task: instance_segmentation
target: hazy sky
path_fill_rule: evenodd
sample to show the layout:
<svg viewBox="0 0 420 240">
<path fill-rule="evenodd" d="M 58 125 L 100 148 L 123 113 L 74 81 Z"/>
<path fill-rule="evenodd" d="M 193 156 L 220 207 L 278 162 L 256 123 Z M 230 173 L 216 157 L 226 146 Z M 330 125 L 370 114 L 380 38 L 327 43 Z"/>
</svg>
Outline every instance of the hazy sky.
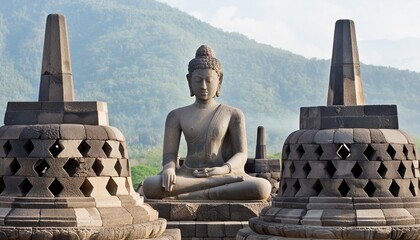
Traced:
<svg viewBox="0 0 420 240">
<path fill-rule="evenodd" d="M 396 67 L 401 69 L 420 70 L 420 1 L 416 0 L 354 0 L 350 1 L 338 0 L 159 0 L 190 14 L 203 21 L 229 32 L 239 32 L 254 40 L 291 51 L 309 58 L 313 57 L 326 59 L 331 57 L 334 26 L 336 19 L 352 19 L 355 23 L 359 49 L 360 60 L 365 63 Z"/>
</svg>

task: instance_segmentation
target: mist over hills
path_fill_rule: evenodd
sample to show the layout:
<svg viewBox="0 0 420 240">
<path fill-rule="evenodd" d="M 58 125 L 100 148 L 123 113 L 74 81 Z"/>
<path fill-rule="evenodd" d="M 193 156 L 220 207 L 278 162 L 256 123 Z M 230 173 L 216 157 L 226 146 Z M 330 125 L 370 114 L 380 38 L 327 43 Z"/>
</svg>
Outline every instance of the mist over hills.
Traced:
<svg viewBox="0 0 420 240">
<path fill-rule="evenodd" d="M 325 105 L 330 65 L 330 60 L 308 59 L 285 50 L 258 43 L 236 33 L 226 33 L 165 4 L 150 0 L 87 0 L 66 0 L 46 1 L 19 0 L 3 2 L 0 6 L 0 115 L 2 119 L 7 101 L 37 100 L 45 23 L 46 16 L 50 13 L 62 13 L 67 17 L 74 80 L 77 100 L 95 100 L 108 102 L 110 124 L 122 130 L 131 148 L 161 145 L 166 114 L 172 109 L 192 103 L 186 82 L 187 64 L 201 44 L 208 44 L 214 49 L 224 68 L 222 95 L 218 101 L 242 109 L 246 117 L 249 148 L 253 151 L 257 126 L 265 125 L 269 152 L 279 152 L 285 136 L 298 128 L 299 107 Z M 420 136 L 420 99 L 416 89 L 420 89 L 420 73 L 401 71 L 393 68 L 361 65 L 366 104 L 398 104 L 400 127 L 415 136 Z"/>
</svg>

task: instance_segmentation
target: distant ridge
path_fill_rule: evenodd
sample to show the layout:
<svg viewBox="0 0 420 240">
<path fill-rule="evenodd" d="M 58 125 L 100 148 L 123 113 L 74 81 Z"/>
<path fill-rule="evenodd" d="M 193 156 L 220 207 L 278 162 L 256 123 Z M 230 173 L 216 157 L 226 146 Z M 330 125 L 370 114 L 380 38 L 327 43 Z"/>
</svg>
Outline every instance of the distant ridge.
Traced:
<svg viewBox="0 0 420 240">
<path fill-rule="evenodd" d="M 205 43 L 212 47 L 223 64 L 225 74 L 220 101 L 242 109 L 247 119 L 249 149 L 254 149 L 257 125 L 265 125 L 269 153 L 281 151 L 282 142 L 287 135 L 298 128 L 299 107 L 325 105 L 330 64 L 328 60 L 308 59 L 285 50 L 258 43 L 236 33 L 226 33 L 165 4 L 150 0 L 115 0 L 105 1 L 59 0 L 55 1 L 41 0 L 22 0 L 18 1 L 4 1 L 0 6 L 0 115 L 3 114 L 7 101 L 35 100 L 40 76 L 43 30 L 47 14 L 56 12 L 63 13 L 67 18 L 74 79 L 78 100 L 95 100 L 108 102 L 110 123 L 123 131 L 130 146 L 153 146 L 162 144 L 164 120 L 169 109 L 189 104 L 194 100 L 189 96 L 185 77 L 188 61 L 192 58 L 197 47 Z M 361 65 L 366 104 L 397 104 L 400 118 L 400 128 L 420 137 L 420 97 L 417 93 L 420 88 L 420 73 L 401 71 L 393 68 Z"/>
</svg>

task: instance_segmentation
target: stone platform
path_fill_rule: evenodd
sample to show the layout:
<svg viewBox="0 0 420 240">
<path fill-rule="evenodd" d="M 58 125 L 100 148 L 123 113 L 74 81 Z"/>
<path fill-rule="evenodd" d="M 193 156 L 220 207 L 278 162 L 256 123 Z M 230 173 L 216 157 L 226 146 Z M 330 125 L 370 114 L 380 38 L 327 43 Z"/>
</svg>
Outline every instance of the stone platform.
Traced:
<svg viewBox="0 0 420 240">
<path fill-rule="evenodd" d="M 248 218 L 256 217 L 263 208 L 268 206 L 270 202 L 254 201 L 209 201 L 205 202 L 201 201 L 183 201 L 173 200 L 169 201 L 161 200 L 146 200 L 150 206 L 159 212 L 159 216 L 166 219 L 168 229 L 179 228 L 181 232 L 182 239 L 234 239 L 239 230 L 248 226 Z"/>
</svg>

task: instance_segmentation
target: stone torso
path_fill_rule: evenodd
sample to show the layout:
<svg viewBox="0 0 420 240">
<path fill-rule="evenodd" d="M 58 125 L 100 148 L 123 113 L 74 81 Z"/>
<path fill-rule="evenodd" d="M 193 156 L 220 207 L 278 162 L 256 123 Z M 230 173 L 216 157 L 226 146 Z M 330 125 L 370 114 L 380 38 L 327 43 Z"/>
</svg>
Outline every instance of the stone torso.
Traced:
<svg viewBox="0 0 420 240">
<path fill-rule="evenodd" d="M 209 108 L 196 108 L 196 106 L 192 105 L 179 109 L 177 115 L 180 121 L 180 128 L 184 135 L 188 148 L 188 152 L 187 157 L 184 163 L 187 167 L 194 168 L 199 168 L 221 166 L 230 156 L 226 156 L 226 152 L 231 149 L 230 141 L 225 141 L 229 139 L 229 127 L 231 119 L 231 111 L 229 111 L 230 107 L 224 105 L 218 104 Z M 196 111 L 190 111 L 192 107 Z"/>
</svg>

